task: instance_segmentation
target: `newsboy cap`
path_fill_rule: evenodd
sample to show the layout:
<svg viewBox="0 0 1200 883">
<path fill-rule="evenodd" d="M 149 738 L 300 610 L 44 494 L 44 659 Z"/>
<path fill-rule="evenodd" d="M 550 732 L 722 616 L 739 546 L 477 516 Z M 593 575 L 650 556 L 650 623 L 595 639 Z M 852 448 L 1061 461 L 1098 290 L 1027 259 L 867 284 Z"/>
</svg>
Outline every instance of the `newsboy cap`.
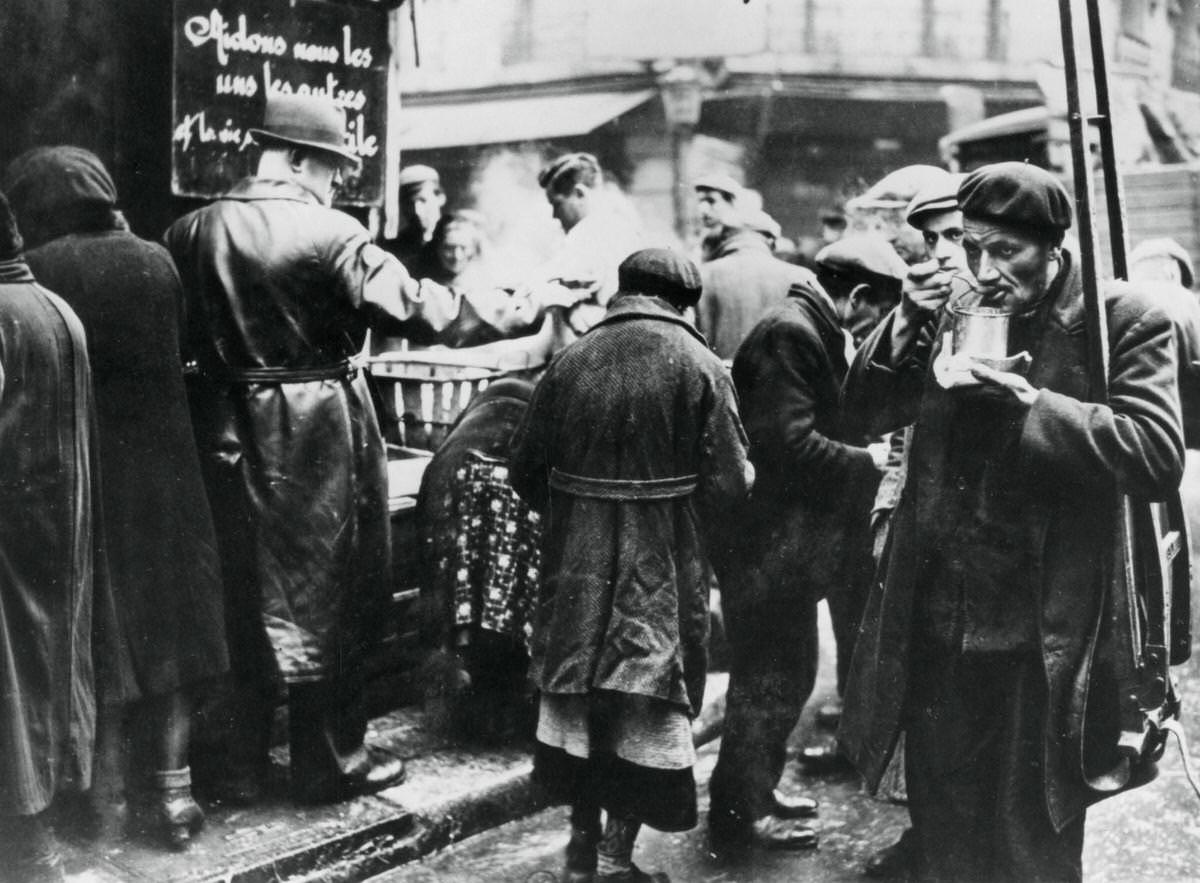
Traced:
<svg viewBox="0 0 1200 883">
<path fill-rule="evenodd" d="M 964 216 L 1029 227 L 1042 231 L 1060 233 L 1070 227 L 1072 222 L 1071 199 L 1061 182 L 1052 173 L 1031 164 L 1011 161 L 985 165 L 969 174 L 959 187 L 958 201 Z"/>
<path fill-rule="evenodd" d="M 440 187 L 440 177 L 438 172 L 428 165 L 414 164 L 403 168 L 399 171 L 397 179 L 398 187 L 402 190 L 413 187 L 418 187 L 426 183 L 431 183 Z"/>
<path fill-rule="evenodd" d="M 772 239 L 779 239 L 782 235 L 782 227 L 772 216 L 762 209 L 749 209 L 743 212 L 742 224 L 745 229 L 751 230 Z"/>
<path fill-rule="evenodd" d="M 103 211 L 113 209 L 117 199 L 115 184 L 100 159 L 90 151 L 77 146 L 62 145 L 34 147 L 13 160 L 5 170 L 1 185 L 9 198 L 12 210 L 16 213 L 27 247 L 34 248 L 51 239 L 77 230 L 71 223 L 77 222 L 81 211 Z"/>
<path fill-rule="evenodd" d="M 922 189 L 944 182 L 951 174 L 945 169 L 927 164 L 912 164 L 890 172 L 860 195 L 847 201 L 847 210 L 854 211 L 889 209 L 905 209 L 913 197 Z"/>
<path fill-rule="evenodd" d="M 919 228 L 922 218 L 928 215 L 942 213 L 959 209 L 957 191 L 963 179 L 962 175 L 947 174 L 945 178 L 928 184 L 916 193 L 908 205 L 906 212 L 906 220 L 911 227 Z"/>
<path fill-rule="evenodd" d="M 282 144 L 312 148 L 338 156 L 356 168 L 361 167 L 361 158 L 346 146 L 344 112 L 331 99 L 316 95 L 272 93 L 267 99 L 263 127 L 249 129 L 249 134 L 258 142 L 265 145 Z"/>
<path fill-rule="evenodd" d="M 853 234 L 844 237 L 822 248 L 814 258 L 817 266 L 847 277 L 862 278 L 879 277 L 899 283 L 907 276 L 908 267 L 892 245 L 886 239 L 876 234 Z"/>
<path fill-rule="evenodd" d="M 698 177 L 693 183 L 694 191 L 707 190 L 715 191 L 723 194 L 730 200 L 736 200 L 746 189 L 728 174 L 712 173 Z"/>
<path fill-rule="evenodd" d="M 672 250 L 660 248 L 648 248 L 633 253 L 622 262 L 618 268 L 619 289 L 623 292 L 660 296 L 678 304 L 693 305 L 699 300 L 702 284 L 700 272 L 691 260 Z"/>
</svg>

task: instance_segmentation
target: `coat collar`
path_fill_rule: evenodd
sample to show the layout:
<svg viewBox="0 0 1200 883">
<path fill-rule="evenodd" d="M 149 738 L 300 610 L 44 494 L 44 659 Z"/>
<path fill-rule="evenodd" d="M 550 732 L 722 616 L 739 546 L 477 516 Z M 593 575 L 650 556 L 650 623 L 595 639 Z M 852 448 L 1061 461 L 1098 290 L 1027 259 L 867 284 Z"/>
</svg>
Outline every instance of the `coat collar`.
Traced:
<svg viewBox="0 0 1200 883">
<path fill-rule="evenodd" d="M 635 319 L 646 319 L 669 322 L 681 326 L 707 347 L 707 342 L 701 333 L 685 318 L 662 298 L 639 294 L 618 292 L 611 300 L 606 315 L 592 328 L 597 328 L 604 325 Z"/>
<path fill-rule="evenodd" d="M 713 256 L 713 260 L 740 252 L 760 252 L 767 255 L 772 255 L 765 239 L 759 234 L 749 230 L 738 230 L 722 238 Z"/>
<path fill-rule="evenodd" d="M 299 202 L 321 206 L 321 202 L 313 192 L 297 183 L 285 180 L 261 178 L 253 176 L 241 179 L 222 198 L 241 200 L 279 199 Z"/>
<path fill-rule="evenodd" d="M 23 257 L 0 260 L 0 283 L 15 283 L 34 282 L 35 278 Z"/>
</svg>

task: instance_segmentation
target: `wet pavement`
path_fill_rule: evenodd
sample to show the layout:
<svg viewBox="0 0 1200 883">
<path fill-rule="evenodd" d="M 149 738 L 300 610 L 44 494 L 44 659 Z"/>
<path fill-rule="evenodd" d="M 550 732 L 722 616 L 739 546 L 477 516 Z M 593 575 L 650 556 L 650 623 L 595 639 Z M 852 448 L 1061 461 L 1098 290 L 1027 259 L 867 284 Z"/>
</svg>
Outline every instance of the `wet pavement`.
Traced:
<svg viewBox="0 0 1200 883">
<path fill-rule="evenodd" d="M 818 881 L 864 881 L 861 871 L 864 860 L 877 849 L 893 842 L 908 822 L 905 808 L 877 801 L 864 792 L 856 775 L 849 773 L 816 777 L 806 775 L 793 758 L 785 771 L 783 788 L 790 792 L 808 794 L 820 800 L 820 816 L 813 822 L 821 837 L 819 848 L 810 851 L 761 853 L 738 865 L 717 864 L 707 854 L 705 838 L 708 784 L 719 742 L 701 749 L 696 773 L 701 803 L 701 825 L 681 835 L 646 830 L 639 838 L 634 860 L 644 869 L 667 871 L 675 883 L 772 883 Z M 1102 803 L 1089 812 L 1084 857 L 1085 880 L 1100 883 L 1140 883 L 1144 881 L 1189 881 L 1200 879 L 1200 803 L 1184 779 L 1178 751 L 1169 745 L 1156 782 Z M 374 883 L 552 883 L 561 878 L 563 848 L 567 835 L 567 810 L 553 808 L 471 838 L 424 859 L 371 878 Z M 792 751 L 832 735 L 814 728 L 813 710 L 833 694 L 832 644 L 827 618 L 822 614 L 822 659 L 817 691 L 791 741 Z M 1185 697 L 1200 697 L 1200 660 L 1196 658 L 1176 671 Z M 1200 765 L 1200 698 L 1194 698 L 1184 716 L 1186 730 L 1195 736 L 1190 755 Z"/>
</svg>

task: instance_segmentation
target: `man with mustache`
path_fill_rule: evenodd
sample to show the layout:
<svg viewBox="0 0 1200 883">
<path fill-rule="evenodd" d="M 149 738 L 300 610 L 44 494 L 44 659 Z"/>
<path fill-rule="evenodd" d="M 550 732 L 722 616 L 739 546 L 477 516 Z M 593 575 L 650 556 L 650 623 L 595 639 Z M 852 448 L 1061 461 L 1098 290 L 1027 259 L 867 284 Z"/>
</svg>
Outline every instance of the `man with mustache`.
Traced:
<svg viewBox="0 0 1200 883">
<path fill-rule="evenodd" d="M 1056 177 L 1031 165 L 1004 163 L 981 167 L 959 187 L 967 262 L 979 286 L 948 305 L 949 281 L 918 299 L 910 291 L 861 349 L 846 381 L 846 407 L 876 433 L 914 423 L 906 485 L 894 517 L 888 565 L 871 592 L 852 663 L 840 735 L 844 750 L 875 787 L 901 730 L 905 731 L 907 786 L 921 878 L 937 880 L 1079 880 L 1086 806 L 1114 792 L 1094 789 L 1088 780 L 1116 766 L 1116 711 L 1104 708 L 1115 689 L 1092 664 L 1117 528 L 1117 494 L 1161 500 L 1181 481 L 1183 447 L 1173 329 L 1165 313 L 1138 287 L 1114 282 L 1103 287 L 1110 357 L 1108 402 L 1098 404 L 1089 385 L 1081 268 L 1062 242 L 1071 221 L 1070 199 Z M 983 305 L 1010 312 L 1009 354 L 1028 352 L 1033 357 L 1025 373 L 972 361 L 964 383 L 933 369 L 943 356 L 955 309 Z"/>
</svg>

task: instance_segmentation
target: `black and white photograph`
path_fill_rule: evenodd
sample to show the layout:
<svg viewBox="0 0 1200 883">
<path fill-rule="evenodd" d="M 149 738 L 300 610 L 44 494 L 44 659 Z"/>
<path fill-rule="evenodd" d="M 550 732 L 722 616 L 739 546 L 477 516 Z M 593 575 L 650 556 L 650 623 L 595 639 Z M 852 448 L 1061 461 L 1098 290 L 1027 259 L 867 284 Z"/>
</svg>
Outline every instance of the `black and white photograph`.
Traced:
<svg viewBox="0 0 1200 883">
<path fill-rule="evenodd" d="M 1200 577 L 1200 40 L 1200 0 L 0 0 L 0 615 L 0 883 L 1187 883 L 1200 873 Z"/>
</svg>

